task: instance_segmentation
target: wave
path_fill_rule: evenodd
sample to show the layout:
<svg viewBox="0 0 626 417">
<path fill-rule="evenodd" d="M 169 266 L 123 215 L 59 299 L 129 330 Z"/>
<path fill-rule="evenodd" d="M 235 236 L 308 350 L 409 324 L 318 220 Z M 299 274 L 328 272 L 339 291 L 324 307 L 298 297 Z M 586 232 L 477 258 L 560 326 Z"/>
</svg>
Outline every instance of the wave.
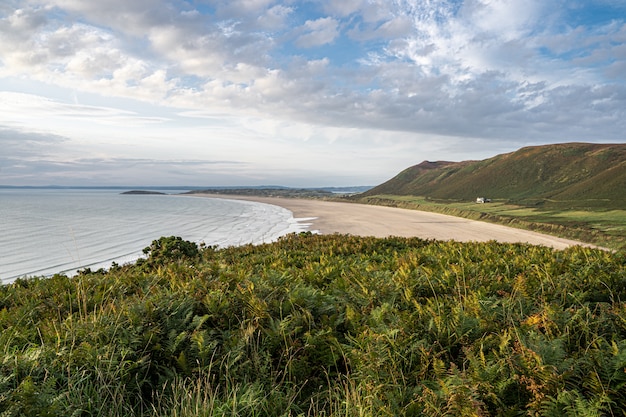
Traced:
<svg viewBox="0 0 626 417">
<path fill-rule="evenodd" d="M 56 273 L 72 275 L 84 268 L 109 268 L 113 262 L 122 264 L 135 261 L 143 255 L 142 250 L 160 236 L 179 236 L 186 240 L 220 247 L 271 242 L 281 236 L 306 229 L 306 225 L 300 223 L 284 208 L 256 202 L 205 198 L 193 198 L 188 196 L 118 195 L 118 191 L 66 190 L 22 190 L 5 196 L 0 189 L 3 205 L 0 221 L 0 279 L 6 283 L 23 276 L 50 276 Z"/>
</svg>

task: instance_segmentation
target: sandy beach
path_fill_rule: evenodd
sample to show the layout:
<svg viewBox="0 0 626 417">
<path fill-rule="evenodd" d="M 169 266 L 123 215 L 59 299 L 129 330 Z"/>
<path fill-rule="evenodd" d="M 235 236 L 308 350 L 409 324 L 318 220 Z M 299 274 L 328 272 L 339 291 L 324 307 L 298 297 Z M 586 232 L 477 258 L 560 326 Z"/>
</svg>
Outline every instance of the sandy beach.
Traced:
<svg viewBox="0 0 626 417">
<path fill-rule="evenodd" d="M 520 229 L 446 215 L 415 210 L 369 205 L 305 199 L 298 199 L 271 197 L 256 197 L 232 195 L 194 194 L 203 197 L 254 201 L 283 207 L 291 211 L 294 217 L 308 226 L 308 230 L 325 234 L 337 233 L 364 236 L 386 237 L 390 236 L 417 237 L 428 239 L 464 241 L 485 241 L 494 240 L 502 242 L 521 242 L 552 247 L 556 249 L 564 249 L 573 245 L 593 246 L 584 243 Z"/>
</svg>

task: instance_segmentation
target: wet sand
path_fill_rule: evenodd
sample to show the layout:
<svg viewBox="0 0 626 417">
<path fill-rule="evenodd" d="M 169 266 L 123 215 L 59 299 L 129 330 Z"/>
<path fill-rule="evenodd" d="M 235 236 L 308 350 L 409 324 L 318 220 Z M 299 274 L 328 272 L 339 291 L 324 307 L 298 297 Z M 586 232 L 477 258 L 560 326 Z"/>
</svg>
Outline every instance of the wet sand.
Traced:
<svg viewBox="0 0 626 417">
<path fill-rule="evenodd" d="M 338 233 L 365 236 L 386 237 L 390 236 L 417 237 L 428 239 L 463 241 L 480 241 L 521 242 L 552 247 L 556 249 L 564 249 L 573 245 L 593 246 L 584 243 L 506 226 L 456 217 L 442 214 L 413 210 L 371 205 L 304 199 L 297 199 L 273 197 L 257 197 L 232 195 L 196 194 L 194 195 L 204 197 L 247 200 L 280 206 L 291 211 L 295 218 L 308 225 L 308 230 L 326 234 Z"/>
</svg>

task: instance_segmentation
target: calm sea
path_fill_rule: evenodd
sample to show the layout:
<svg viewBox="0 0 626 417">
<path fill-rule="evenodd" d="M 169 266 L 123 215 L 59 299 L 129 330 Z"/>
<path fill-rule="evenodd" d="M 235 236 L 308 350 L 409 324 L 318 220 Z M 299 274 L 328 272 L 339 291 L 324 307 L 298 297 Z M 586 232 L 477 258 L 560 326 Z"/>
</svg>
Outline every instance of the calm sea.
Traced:
<svg viewBox="0 0 626 417">
<path fill-rule="evenodd" d="M 142 255 L 142 250 L 160 236 L 179 236 L 186 240 L 223 247 L 246 244 L 270 242 L 286 234 L 307 228 L 294 219 L 291 212 L 280 207 L 252 202 L 173 195 L 121 195 L 120 190 L 26 189 L 0 189 L 0 280 L 5 283 L 24 276 L 48 276 L 57 273 L 75 274 L 76 270 L 88 267 L 94 269 L 110 267 L 112 262 L 120 264 L 134 261 Z"/>
</svg>

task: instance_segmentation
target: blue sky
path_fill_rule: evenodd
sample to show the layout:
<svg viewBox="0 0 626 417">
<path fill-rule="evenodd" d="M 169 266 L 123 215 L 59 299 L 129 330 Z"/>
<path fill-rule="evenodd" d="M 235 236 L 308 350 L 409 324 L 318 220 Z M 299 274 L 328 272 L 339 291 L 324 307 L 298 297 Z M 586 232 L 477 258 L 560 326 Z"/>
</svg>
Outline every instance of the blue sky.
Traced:
<svg viewBox="0 0 626 417">
<path fill-rule="evenodd" d="M 483 159 L 526 146 L 567 142 L 621 143 L 626 141 L 626 5 L 623 0 L 400 0 L 284 1 L 262 0 L 4 0 L 0 5 L 0 185 L 254 185 L 273 184 L 293 186 L 375 185 L 424 160 L 452 160 Z"/>
</svg>

